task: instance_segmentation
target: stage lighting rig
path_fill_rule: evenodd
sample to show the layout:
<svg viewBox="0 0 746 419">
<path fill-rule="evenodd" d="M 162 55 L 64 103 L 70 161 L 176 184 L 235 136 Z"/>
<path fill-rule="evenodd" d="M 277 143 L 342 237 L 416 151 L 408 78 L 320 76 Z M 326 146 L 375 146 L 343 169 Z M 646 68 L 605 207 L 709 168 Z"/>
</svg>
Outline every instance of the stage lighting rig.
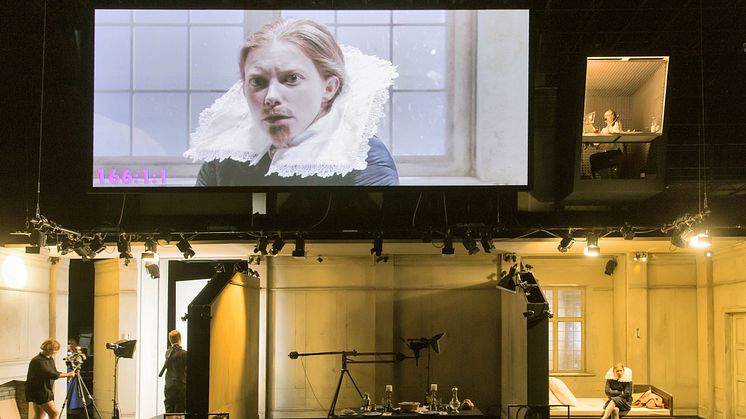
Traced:
<svg viewBox="0 0 746 419">
<path fill-rule="evenodd" d="M 285 241 L 281 238 L 283 237 L 278 237 L 273 243 L 271 248 L 269 252 L 272 255 L 277 255 L 283 248 L 285 244 Z"/>
<path fill-rule="evenodd" d="M 255 253 L 259 253 L 262 255 L 267 255 L 268 253 L 267 248 L 268 244 L 268 240 L 266 236 L 261 236 L 258 241 L 253 251 Z"/>
<path fill-rule="evenodd" d="M 184 259 L 188 259 L 196 255 L 191 245 L 186 238 L 182 235 L 180 240 L 176 245 L 179 251 L 182 252 Z"/>
<path fill-rule="evenodd" d="M 477 245 L 476 241 L 472 236 L 471 230 L 467 230 L 464 237 L 462 241 L 463 246 L 467 251 L 469 256 L 479 253 L 479 248 Z"/>
</svg>

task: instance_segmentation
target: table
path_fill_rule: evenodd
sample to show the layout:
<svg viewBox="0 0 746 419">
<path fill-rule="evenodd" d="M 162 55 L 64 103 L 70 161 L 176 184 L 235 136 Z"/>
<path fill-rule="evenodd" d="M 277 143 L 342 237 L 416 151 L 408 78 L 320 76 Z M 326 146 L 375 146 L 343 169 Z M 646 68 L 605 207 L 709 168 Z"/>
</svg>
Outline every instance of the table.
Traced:
<svg viewBox="0 0 746 419">
<path fill-rule="evenodd" d="M 416 413 L 408 413 L 394 412 L 388 416 L 365 416 L 359 413 L 355 415 L 337 415 L 338 418 L 355 418 L 378 419 L 423 419 L 430 418 L 434 419 L 443 418 L 443 419 L 447 418 L 451 419 L 456 418 L 483 418 L 484 414 L 475 406 L 473 409 L 465 410 L 461 410 L 457 413 L 449 413 L 446 415 L 427 415 Z"/>
<path fill-rule="evenodd" d="M 644 143 L 651 142 L 656 138 L 661 136 L 661 134 L 657 133 L 634 131 L 629 132 L 611 133 L 584 133 L 582 136 L 582 143 Z"/>
</svg>

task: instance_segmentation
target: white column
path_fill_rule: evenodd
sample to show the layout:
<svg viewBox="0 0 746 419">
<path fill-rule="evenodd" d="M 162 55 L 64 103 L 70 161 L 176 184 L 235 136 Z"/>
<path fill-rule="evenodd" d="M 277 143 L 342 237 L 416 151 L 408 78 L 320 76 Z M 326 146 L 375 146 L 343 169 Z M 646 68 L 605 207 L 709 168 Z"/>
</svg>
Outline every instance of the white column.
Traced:
<svg viewBox="0 0 746 419">
<path fill-rule="evenodd" d="M 138 282 L 138 264 L 132 261 L 127 267 L 121 259 L 109 259 L 95 262 L 94 332 L 95 339 L 94 350 L 96 362 L 94 372 L 94 396 L 96 405 L 103 416 L 111 416 L 113 410 L 115 357 L 113 351 L 106 349 L 106 343 L 112 343 L 122 339 L 138 339 L 138 307 L 137 290 Z M 136 406 L 137 368 L 140 346 L 138 342 L 133 359 L 120 358 L 118 373 L 118 403 L 122 418 L 135 417 Z"/>
</svg>

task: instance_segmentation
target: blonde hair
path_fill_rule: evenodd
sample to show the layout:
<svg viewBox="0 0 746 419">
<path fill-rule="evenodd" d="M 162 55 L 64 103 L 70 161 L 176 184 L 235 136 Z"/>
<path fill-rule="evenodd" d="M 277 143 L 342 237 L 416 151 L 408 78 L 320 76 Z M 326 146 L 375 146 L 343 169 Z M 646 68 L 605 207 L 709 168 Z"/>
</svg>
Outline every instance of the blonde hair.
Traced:
<svg viewBox="0 0 746 419">
<path fill-rule="evenodd" d="M 296 45 L 313 62 L 320 73 L 325 79 L 334 76 L 339 79 L 339 86 L 334 97 L 328 101 L 327 108 L 331 105 L 344 86 L 345 74 L 345 63 L 342 51 L 328 28 L 324 25 L 309 19 L 278 19 L 263 26 L 246 40 L 240 51 L 240 67 L 241 81 L 245 80 L 245 67 L 248 54 L 254 49 L 266 45 L 272 41 L 283 40 Z"/>
<path fill-rule="evenodd" d="M 179 331 L 177 330 L 171 330 L 168 335 L 168 339 L 171 344 L 175 344 L 181 341 L 181 335 Z"/>
<path fill-rule="evenodd" d="M 59 342 L 55 339 L 45 339 L 40 346 L 40 349 L 43 351 L 50 352 L 54 350 L 55 351 L 59 350 L 61 346 Z"/>
</svg>

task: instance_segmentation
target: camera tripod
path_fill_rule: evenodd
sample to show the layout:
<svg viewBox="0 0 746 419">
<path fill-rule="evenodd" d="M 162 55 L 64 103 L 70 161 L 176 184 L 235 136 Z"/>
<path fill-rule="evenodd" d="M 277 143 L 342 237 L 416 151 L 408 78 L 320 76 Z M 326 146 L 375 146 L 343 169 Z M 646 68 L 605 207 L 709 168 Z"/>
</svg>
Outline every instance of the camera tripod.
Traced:
<svg viewBox="0 0 746 419">
<path fill-rule="evenodd" d="M 88 410 L 88 401 L 89 399 L 99 419 L 103 419 L 96 406 L 94 401 L 87 387 L 80 376 L 80 366 L 76 366 L 73 370 L 74 375 L 68 383 L 67 387 L 67 391 L 64 402 L 60 410 L 60 417 L 71 399 L 73 394 L 77 394 L 78 398 L 80 400 L 86 419 L 91 419 Z M 73 393 L 74 390 L 77 393 Z"/>
</svg>

